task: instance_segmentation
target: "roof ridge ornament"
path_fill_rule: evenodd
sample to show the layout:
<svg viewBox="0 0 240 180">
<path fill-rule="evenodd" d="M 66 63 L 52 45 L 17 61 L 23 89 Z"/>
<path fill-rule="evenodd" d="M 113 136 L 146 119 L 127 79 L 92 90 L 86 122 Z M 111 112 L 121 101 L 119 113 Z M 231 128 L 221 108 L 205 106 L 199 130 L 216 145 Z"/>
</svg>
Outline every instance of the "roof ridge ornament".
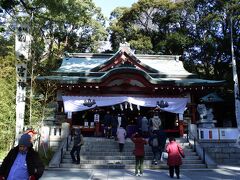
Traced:
<svg viewBox="0 0 240 180">
<path fill-rule="evenodd" d="M 119 44 L 119 50 L 120 50 L 133 53 L 130 47 L 130 42 L 129 44 L 126 40 L 126 38 L 124 38 L 122 43 Z"/>
</svg>

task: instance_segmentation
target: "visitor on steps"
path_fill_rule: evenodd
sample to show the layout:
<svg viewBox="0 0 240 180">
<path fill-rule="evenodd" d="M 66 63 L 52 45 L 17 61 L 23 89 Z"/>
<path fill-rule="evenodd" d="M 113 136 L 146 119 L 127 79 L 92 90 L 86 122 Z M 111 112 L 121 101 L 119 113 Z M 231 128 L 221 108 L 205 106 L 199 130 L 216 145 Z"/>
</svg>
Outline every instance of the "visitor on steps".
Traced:
<svg viewBox="0 0 240 180">
<path fill-rule="evenodd" d="M 160 155 L 160 141 L 158 135 L 156 131 L 154 131 L 151 135 L 148 142 L 149 144 L 150 147 L 151 145 L 153 155 L 153 159 L 152 163 L 156 165 L 158 164 L 158 160 L 159 160 L 161 156 Z"/>
<path fill-rule="evenodd" d="M 122 152 L 123 152 L 124 145 L 125 143 L 125 139 L 127 134 L 125 129 L 121 126 L 123 126 L 122 124 L 117 130 L 117 137 L 119 145 L 119 151 Z"/>
<path fill-rule="evenodd" d="M 72 163 L 79 164 L 80 164 L 80 153 L 81 147 L 84 143 L 82 134 L 81 133 L 80 129 L 75 129 L 73 140 L 73 147 L 70 153 L 71 154 L 72 162 Z M 76 156 L 75 158 L 75 154 L 76 152 Z"/>
<path fill-rule="evenodd" d="M 174 137 L 170 137 L 169 140 L 169 142 L 166 147 L 166 151 L 168 154 L 168 158 L 167 163 L 169 167 L 169 174 L 172 179 L 174 175 L 174 170 L 175 168 L 175 172 L 178 179 L 180 178 L 180 165 L 182 165 L 182 158 L 186 157 L 185 156 L 182 147 L 176 142 Z"/>
<path fill-rule="evenodd" d="M 116 116 L 114 115 L 111 122 L 112 128 L 112 139 L 113 137 L 116 141 L 117 139 L 116 134 L 119 122 L 118 121 L 118 116 Z"/>
<path fill-rule="evenodd" d="M 150 131 L 152 132 L 157 131 L 155 132 L 159 131 L 159 129 L 162 123 L 161 120 L 158 115 L 156 111 L 154 115 L 150 120 Z"/>
<path fill-rule="evenodd" d="M 164 132 L 164 130 L 160 127 L 158 132 L 158 136 L 160 145 L 158 146 L 160 146 L 159 149 L 159 156 L 161 159 L 162 153 L 165 149 L 167 137 L 166 132 Z"/>
<path fill-rule="evenodd" d="M 143 170 L 144 154 L 145 154 L 144 151 L 144 145 L 148 144 L 147 143 L 147 141 L 142 137 L 141 133 L 136 132 L 136 133 L 132 135 L 131 139 L 135 145 L 135 147 L 133 153 L 135 156 L 135 161 L 136 159 L 135 166 L 135 175 L 138 176 L 142 176 L 143 174 Z"/>
<path fill-rule="evenodd" d="M 142 134 L 144 138 L 148 138 L 149 127 L 149 123 L 148 119 L 144 116 L 141 120 L 141 128 Z"/>
<path fill-rule="evenodd" d="M 111 128 L 111 124 L 113 116 L 110 114 L 110 111 L 107 111 L 104 117 L 104 134 L 106 138 L 110 138 L 111 136 L 111 130 L 112 132 Z"/>
</svg>

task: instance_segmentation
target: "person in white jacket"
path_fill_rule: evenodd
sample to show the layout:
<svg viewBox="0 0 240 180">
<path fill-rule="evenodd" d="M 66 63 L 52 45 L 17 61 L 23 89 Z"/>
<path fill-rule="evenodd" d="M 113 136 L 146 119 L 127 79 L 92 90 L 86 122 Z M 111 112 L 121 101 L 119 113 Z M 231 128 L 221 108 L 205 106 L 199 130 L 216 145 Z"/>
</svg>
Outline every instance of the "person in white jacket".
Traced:
<svg viewBox="0 0 240 180">
<path fill-rule="evenodd" d="M 122 152 L 123 152 L 124 145 L 125 143 L 125 139 L 127 134 L 125 129 L 121 126 L 117 129 L 117 137 L 119 145 L 119 151 Z"/>
</svg>

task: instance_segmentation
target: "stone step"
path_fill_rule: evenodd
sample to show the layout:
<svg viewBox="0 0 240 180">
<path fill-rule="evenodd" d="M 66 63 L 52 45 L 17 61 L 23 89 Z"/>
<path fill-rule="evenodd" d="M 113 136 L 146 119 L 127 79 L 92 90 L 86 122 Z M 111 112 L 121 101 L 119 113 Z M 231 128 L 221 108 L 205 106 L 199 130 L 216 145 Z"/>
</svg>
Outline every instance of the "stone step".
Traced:
<svg viewBox="0 0 240 180">
<path fill-rule="evenodd" d="M 135 159 L 135 156 L 132 155 L 128 156 L 122 156 L 122 157 L 118 155 L 114 155 L 110 156 L 109 155 L 105 156 L 101 156 L 87 155 L 88 156 L 84 155 L 80 155 L 81 158 L 88 160 L 112 160 L 127 159 Z M 69 154 L 66 155 L 65 154 L 63 159 L 71 159 L 71 155 Z M 145 159 L 152 159 L 152 155 L 148 156 L 145 156 Z"/>
<path fill-rule="evenodd" d="M 85 151 L 81 150 L 81 156 L 86 156 L 91 157 L 95 156 L 96 157 L 115 156 L 125 156 L 134 157 L 132 153 L 132 149 L 131 151 L 125 151 L 121 153 L 117 151 L 109 151 L 111 152 L 105 151 Z M 192 152 L 188 151 L 190 152 L 185 151 L 185 158 L 188 159 L 196 159 L 200 158 L 198 157 L 196 152 Z M 145 156 L 153 156 L 152 151 L 147 151 L 146 153 L 145 151 Z M 68 152 L 65 152 L 64 157 L 70 157 L 70 151 L 66 151 Z"/>
<path fill-rule="evenodd" d="M 83 156 L 98 156 L 96 157 L 103 156 L 131 156 L 129 157 L 133 156 L 133 155 L 132 151 L 124 152 L 126 151 L 122 152 L 117 152 L 119 151 L 113 152 L 103 152 L 99 151 L 101 152 L 94 151 L 96 152 L 86 151 L 81 151 L 80 155 Z M 185 156 L 186 158 L 190 158 L 194 157 L 193 158 L 197 156 L 197 153 L 196 152 L 192 152 L 186 153 L 185 151 Z M 145 156 L 151 156 L 153 155 L 152 152 L 145 152 Z M 64 156 L 70 156 L 70 151 L 69 151 L 65 153 Z"/>
<path fill-rule="evenodd" d="M 81 149 L 81 154 L 80 152 L 81 160 L 81 165 L 73 164 L 70 155 L 70 151 L 73 145 L 72 141 L 69 146 L 68 151 L 65 152 L 62 163 L 61 162 L 60 167 L 65 168 L 110 168 L 114 169 L 130 168 L 135 169 L 135 157 L 132 153 L 134 146 L 130 139 L 127 139 L 124 148 L 124 152 L 119 152 L 118 142 L 112 139 L 86 137 L 85 137 L 84 138 L 85 142 Z M 178 141 L 183 148 L 185 154 L 185 158 L 183 158 L 183 165 L 180 167 L 183 169 L 199 169 L 206 168 L 206 166 L 199 157 L 196 152 L 194 152 L 185 139 L 181 139 Z M 150 145 L 145 145 L 145 154 L 144 167 L 152 169 L 164 169 L 164 168 L 168 169 L 166 162 L 158 162 L 161 164 L 155 165 L 152 164 L 153 155 Z"/>
<path fill-rule="evenodd" d="M 133 164 L 134 166 L 135 162 L 135 159 L 119 159 L 121 160 L 115 159 L 111 159 L 101 160 L 97 159 L 93 160 L 87 159 L 87 160 L 83 158 L 79 158 L 81 159 L 81 163 L 84 164 L 99 164 L 97 165 L 106 164 L 112 163 L 116 164 L 120 164 L 119 163 L 127 165 L 128 164 Z M 183 160 L 183 164 L 187 165 L 188 164 L 202 164 L 202 161 L 200 160 Z M 152 162 L 152 158 L 149 158 L 144 160 L 144 164 L 151 164 Z M 73 161 L 69 158 L 67 159 L 63 159 L 62 163 L 70 163 Z"/>
<path fill-rule="evenodd" d="M 114 143 L 118 143 L 119 142 L 113 139 L 109 139 L 100 137 L 101 138 L 91 137 L 84 137 L 84 143 L 87 144 L 91 144 L 93 141 L 96 145 L 97 144 L 104 142 L 105 144 L 103 145 L 106 145 Z M 182 145 L 189 145 L 189 144 L 186 139 L 180 138 L 181 139 L 176 139 L 176 143 L 177 142 Z M 133 144 L 133 143 L 130 138 L 127 138 L 125 142 L 127 144 Z M 147 141 L 149 140 L 147 139 L 146 139 Z M 165 142 L 168 143 L 168 141 Z"/>
<path fill-rule="evenodd" d="M 78 164 L 80 165 L 76 164 L 68 163 L 69 164 L 63 163 L 65 164 L 60 164 L 60 168 L 72 168 L 87 169 L 124 169 L 125 167 L 125 165 L 119 164 L 110 164 L 104 165 L 88 164 Z"/>
<path fill-rule="evenodd" d="M 115 156 L 117 155 L 111 156 L 86 156 L 82 155 L 80 156 L 82 160 L 135 160 L 135 157 L 133 156 Z M 200 158 L 198 156 L 194 156 L 192 157 L 188 157 L 183 159 L 183 161 L 188 163 L 189 162 L 202 162 Z M 64 155 L 64 156 L 63 160 L 67 159 L 71 159 L 71 157 L 69 153 L 68 155 Z M 145 160 L 151 160 L 154 158 L 151 156 L 144 156 Z"/>
<path fill-rule="evenodd" d="M 82 152 L 79 154 L 83 155 L 88 156 L 133 156 L 133 153 L 131 152 L 121 152 L 123 153 L 117 152 L 92 152 L 88 151 L 90 152 Z M 145 155 L 148 156 L 152 156 L 152 152 L 145 152 Z M 68 152 L 64 155 L 70 155 L 70 152 Z"/>
<path fill-rule="evenodd" d="M 117 145 L 111 146 L 102 146 L 98 145 L 92 146 L 83 145 L 81 148 L 81 150 L 85 151 L 84 150 L 100 151 L 118 151 L 119 149 L 118 143 Z M 134 146 L 128 146 L 124 145 L 124 150 L 129 150 L 129 151 L 134 149 Z M 191 148 L 183 147 L 184 151 L 189 152 L 194 151 Z M 152 148 L 148 146 L 145 146 L 145 151 L 152 151 Z M 73 146 L 71 145 L 67 147 L 69 148 L 70 150 Z"/>
<path fill-rule="evenodd" d="M 88 169 L 125 169 L 135 169 L 135 165 L 131 165 L 117 164 L 104 164 L 100 165 L 94 164 L 79 164 L 65 163 L 60 165 L 60 168 L 71 168 Z M 189 165 L 183 165 L 179 167 L 183 170 L 192 169 L 205 169 L 206 167 L 206 165 L 202 164 L 193 164 Z M 145 165 L 144 163 L 144 169 L 166 169 L 167 171 L 168 167 L 167 164 L 149 165 Z"/>
<path fill-rule="evenodd" d="M 123 164 L 125 165 L 130 164 L 135 165 L 135 159 L 131 160 L 82 160 L 81 158 L 81 164 L 95 164 L 99 165 L 104 164 L 102 165 L 107 164 Z M 152 164 L 152 160 L 144 160 L 144 164 L 147 165 Z M 63 163 L 70 163 L 72 162 L 71 159 L 64 159 Z"/>
<path fill-rule="evenodd" d="M 84 156 L 82 155 L 80 156 L 82 160 L 135 160 L 135 156 Z M 70 155 L 66 155 L 65 157 L 64 155 L 64 159 L 71 159 L 71 156 Z M 152 158 L 152 156 L 146 156 L 143 158 L 151 160 Z"/>
</svg>

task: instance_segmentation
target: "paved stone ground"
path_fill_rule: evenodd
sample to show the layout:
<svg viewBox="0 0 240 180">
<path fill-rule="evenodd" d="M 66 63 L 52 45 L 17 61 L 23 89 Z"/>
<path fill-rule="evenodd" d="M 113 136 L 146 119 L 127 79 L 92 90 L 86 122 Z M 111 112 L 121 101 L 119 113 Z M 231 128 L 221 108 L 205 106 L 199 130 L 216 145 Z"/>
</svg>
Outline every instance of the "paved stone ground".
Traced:
<svg viewBox="0 0 240 180">
<path fill-rule="evenodd" d="M 123 169 L 49 169 L 45 171 L 43 176 L 40 180 L 133 180 L 137 179 L 148 180 L 168 180 L 173 179 L 168 176 L 168 170 L 144 170 L 144 175 L 141 177 L 134 177 L 134 170 L 130 169 L 131 170 Z M 186 180 L 240 180 L 240 167 L 234 166 L 220 166 L 216 169 L 198 170 L 185 170 L 181 171 L 180 178 Z M 176 177 L 173 178 L 176 179 Z"/>
</svg>

